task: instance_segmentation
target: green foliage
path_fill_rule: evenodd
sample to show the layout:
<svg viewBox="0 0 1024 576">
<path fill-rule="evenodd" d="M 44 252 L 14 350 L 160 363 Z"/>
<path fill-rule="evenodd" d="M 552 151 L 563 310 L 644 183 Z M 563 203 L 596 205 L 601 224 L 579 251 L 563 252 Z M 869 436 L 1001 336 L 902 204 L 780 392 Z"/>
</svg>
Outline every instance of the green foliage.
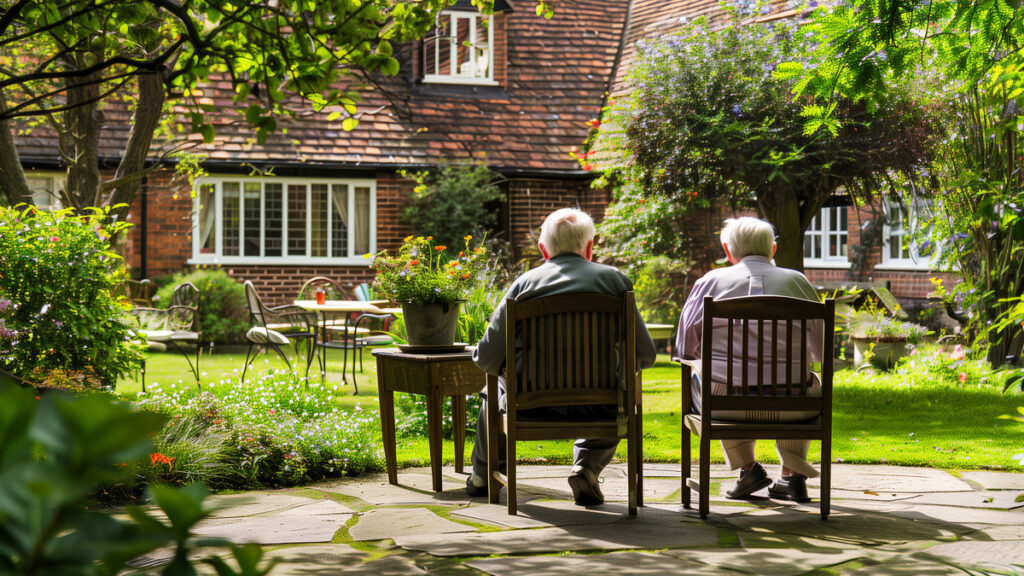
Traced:
<svg viewBox="0 0 1024 576">
<path fill-rule="evenodd" d="M 672 275 L 685 273 L 685 268 L 663 257 L 655 257 L 646 261 L 645 265 L 629 272 L 634 286 L 634 291 L 637 305 L 646 323 L 676 324 L 679 319 L 683 297 L 683 293 L 678 293 L 672 281 Z"/>
<path fill-rule="evenodd" d="M 315 381 L 307 382 L 291 373 L 270 371 L 239 383 L 237 375 L 205 384 L 202 390 L 192 386 L 154 385 L 145 393 L 140 393 L 138 401 L 142 408 L 170 415 L 171 420 L 158 437 L 161 453 L 175 460 L 161 468 L 154 463 L 162 480 L 176 484 L 202 480 L 217 488 L 240 488 L 264 486 L 291 486 L 325 478 L 380 469 L 382 458 L 377 440 L 380 434 L 379 416 L 376 411 L 339 412 L 334 401 L 339 387 L 322 385 Z"/>
<path fill-rule="evenodd" d="M 236 344 L 245 342 L 244 336 L 249 326 L 249 316 L 244 293 L 244 286 L 221 269 L 211 269 L 201 268 L 193 271 L 177 274 L 158 290 L 154 298 L 155 304 L 165 308 L 169 305 L 174 288 L 183 283 L 192 282 L 200 292 L 199 313 L 198 322 L 201 342 L 213 342 L 219 344 Z"/>
<path fill-rule="evenodd" d="M 396 394 L 395 399 L 396 423 L 396 432 L 398 436 L 413 438 L 418 437 L 426 437 L 428 433 L 427 408 L 427 400 L 425 396 L 413 394 Z M 452 398 L 448 397 L 442 402 L 442 434 L 445 439 L 452 439 L 454 431 L 452 421 Z M 474 430 L 479 413 L 479 398 L 476 394 L 466 396 L 466 425 L 469 431 Z"/>
<path fill-rule="evenodd" d="M 923 3 L 858 0 L 817 12 L 808 29 L 818 41 L 816 61 L 796 88 L 821 100 L 844 96 L 874 103 L 884 99 L 893 82 L 918 83 L 939 102 L 947 132 L 929 176 L 938 209 L 931 244 L 937 247 L 946 268 L 959 271 L 964 281 L 951 294 L 970 317 L 969 331 L 988 349 L 989 361 L 998 366 L 1013 351 L 1008 349 L 1024 317 L 1012 310 L 1024 286 L 1024 264 L 1019 256 L 1024 244 L 1024 220 L 1019 215 L 1024 196 L 1024 174 L 1021 169 L 1020 135 L 1022 131 L 1021 98 L 1024 93 L 1022 42 L 1024 38 L 1024 6 L 999 0 L 933 0 Z M 820 118 L 828 115 L 827 111 L 811 115 Z"/>
<path fill-rule="evenodd" d="M 128 507 L 129 519 L 118 519 L 94 506 L 86 506 L 86 499 L 102 485 L 127 481 L 133 465 L 154 450 L 150 437 L 165 419 L 157 414 L 133 411 L 130 406 L 98 393 L 74 398 L 55 391 L 35 396 L 30 390 L 0 382 L 0 495 L 0 573 L 24 576 L 41 576 L 53 574 L 92 576 L 121 574 L 128 560 L 169 544 L 176 546 L 175 556 L 163 574 L 195 574 L 188 555 L 198 548 L 190 533 L 193 526 L 211 513 L 203 504 L 207 491 L 199 484 L 179 490 L 161 486 L 151 486 L 153 500 L 167 518 L 158 517 L 137 507 Z M 203 545 L 222 545 L 226 543 L 209 539 Z"/>
<path fill-rule="evenodd" d="M 435 242 L 432 236 L 407 237 L 395 255 L 389 255 L 386 250 L 379 252 L 374 258 L 373 264 L 377 273 L 373 286 L 384 296 L 400 302 L 435 303 L 452 303 L 466 299 L 469 293 L 481 280 L 489 259 L 489 250 L 484 246 L 471 247 L 472 236 L 466 235 L 459 243 L 464 246 L 457 255 L 453 254 L 455 249 Z"/>
<path fill-rule="evenodd" d="M 632 92 L 628 99 L 612 104 L 600 126 L 594 149 L 610 159 L 613 174 L 607 178 L 621 186 L 615 198 L 627 205 L 614 209 L 612 223 L 605 227 L 634 246 L 641 242 L 679 260 L 693 259 L 692 243 L 678 228 L 687 226 L 686 215 L 714 206 L 756 207 L 779 231 L 779 265 L 802 268 L 803 230 L 824 203 L 838 188 L 867 197 L 891 170 L 906 171 L 926 158 L 933 130 L 923 111 L 897 88 L 890 86 L 890 99 L 872 108 L 850 100 L 840 101 L 834 111 L 846 123 L 834 133 L 806 133 L 802 104 L 791 99 L 794 78 L 788 69 L 776 74 L 777 63 L 805 61 L 810 50 L 807 36 L 792 23 L 732 25 L 712 31 L 699 19 L 668 38 L 642 43 L 628 77 Z"/>
<path fill-rule="evenodd" d="M 18 208 L 0 208 L 0 262 L 4 262 L 0 277 L 0 295 L 11 302 L 2 314 L 8 338 L 0 338 L 0 367 L 18 377 L 37 384 L 78 388 L 100 383 L 111 386 L 123 375 L 138 367 L 142 344 L 130 331 L 125 321 L 126 303 L 119 286 L 125 277 L 124 260 L 110 248 L 110 238 L 129 227 L 125 223 L 109 224 L 105 210 L 93 209 L 79 214 L 70 209 L 54 212 L 44 212 L 22 206 Z"/>
<path fill-rule="evenodd" d="M 889 342 L 900 341 L 915 344 L 921 341 L 928 332 L 924 326 L 902 321 L 898 318 L 895 312 L 891 313 L 870 297 L 860 309 L 846 316 L 847 328 L 852 336 L 863 339 L 871 339 L 877 342 Z"/>
<path fill-rule="evenodd" d="M 498 223 L 498 213 L 493 206 L 496 202 L 504 201 L 503 193 L 494 183 L 497 177 L 483 163 L 466 164 L 444 163 L 431 172 L 422 171 L 411 174 L 400 172 L 417 183 L 411 195 L 411 202 L 403 214 L 403 220 L 416 235 L 433 235 L 437 243 L 449 246 L 459 246 L 466 235 L 483 238 L 490 234 Z"/>
</svg>

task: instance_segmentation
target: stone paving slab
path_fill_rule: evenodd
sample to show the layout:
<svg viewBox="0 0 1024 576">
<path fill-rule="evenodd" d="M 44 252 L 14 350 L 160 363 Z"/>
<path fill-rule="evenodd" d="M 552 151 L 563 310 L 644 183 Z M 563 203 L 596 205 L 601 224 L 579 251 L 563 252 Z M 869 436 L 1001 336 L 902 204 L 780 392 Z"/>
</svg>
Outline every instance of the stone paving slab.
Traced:
<svg viewBox="0 0 1024 576">
<path fill-rule="evenodd" d="M 525 574 L 533 576 L 586 576 L 609 575 L 635 576 L 656 574 L 665 576 L 697 574 L 727 574 L 728 572 L 707 566 L 700 563 L 652 553 L 620 552 L 600 555 L 572 555 L 553 557 L 511 557 L 469 561 L 465 565 L 495 576 L 507 576 Z"/>
<path fill-rule="evenodd" d="M 944 471 L 938 469 L 866 465 L 833 465 L 832 489 L 855 491 L 869 490 L 880 493 L 892 493 L 909 492 L 913 493 L 938 492 L 973 491 L 971 485 Z"/>
<path fill-rule="evenodd" d="M 894 576 L 965 576 L 965 571 L 960 568 L 929 559 L 900 557 L 878 563 L 873 563 L 848 573 L 851 576 L 877 576 L 881 575 Z"/>
<path fill-rule="evenodd" d="M 223 538 L 235 543 L 281 544 L 329 542 L 337 531 L 352 517 L 353 513 L 349 508 L 332 500 L 315 500 L 303 499 L 307 504 L 266 510 L 257 514 L 243 517 L 238 516 L 216 517 L 205 520 L 196 525 L 193 531 L 196 535 Z M 256 510 L 265 508 L 257 505 L 250 505 L 250 509 Z"/>
<path fill-rule="evenodd" d="M 321 545 L 284 548 L 269 552 L 267 556 L 280 559 L 279 563 L 272 570 L 269 576 L 332 576 L 336 574 L 377 576 L 428 574 L 425 570 L 417 566 L 409 559 L 399 556 L 390 556 L 370 561 L 365 560 L 366 555 L 345 544 Z"/>
<path fill-rule="evenodd" d="M 338 493 L 361 499 L 373 505 L 427 504 L 432 505 L 439 504 L 464 505 L 473 501 L 465 491 L 465 475 L 458 481 L 446 475 L 442 475 L 442 484 L 443 492 L 435 493 L 432 487 L 432 480 L 429 474 L 400 471 L 397 485 L 388 484 L 387 475 L 375 475 L 359 478 L 358 482 L 345 479 L 323 482 L 311 487 L 324 491 Z"/>
<path fill-rule="evenodd" d="M 815 507 L 781 507 L 766 511 L 775 513 L 734 515 L 723 519 L 738 530 L 757 530 L 782 534 L 810 535 L 823 540 L 867 546 L 874 546 L 918 540 L 953 539 L 957 534 L 946 527 L 891 516 L 887 514 L 865 513 L 849 514 L 834 511 L 827 521 L 822 521 Z M 964 526 L 963 532 L 971 531 Z"/>
<path fill-rule="evenodd" d="M 809 552 L 797 549 L 758 549 L 754 550 L 744 549 L 716 549 L 696 551 L 682 550 L 669 550 L 666 554 L 701 562 L 710 565 L 743 572 L 767 576 L 791 576 L 844 563 L 862 557 L 866 552 L 861 549 L 848 549 L 832 548 Z"/>
<path fill-rule="evenodd" d="M 966 471 L 961 473 L 963 479 L 972 481 L 977 483 L 986 489 L 991 490 L 1015 490 L 1024 491 L 1024 474 L 1009 472 L 987 471 Z"/>
<path fill-rule="evenodd" d="M 974 508 L 966 508 L 934 505 L 914 504 L 907 504 L 902 508 L 891 510 L 890 515 L 918 520 L 925 518 L 937 520 L 941 522 L 961 524 L 982 524 L 1011 525 L 1024 524 L 1024 510 L 1011 511 L 993 510 Z"/>
<path fill-rule="evenodd" d="M 405 549 L 422 551 L 437 556 L 480 556 L 496 554 L 552 553 L 566 551 L 665 548 L 679 546 L 709 546 L 717 543 L 717 530 L 713 525 L 681 522 L 678 514 L 657 508 L 642 507 L 636 519 L 625 517 L 626 505 L 605 504 L 610 507 L 621 506 L 624 519 L 610 524 L 594 524 L 460 535 L 456 538 L 439 536 L 419 536 L 395 538 L 395 544 Z"/>
<path fill-rule="evenodd" d="M 1015 525 L 988 527 L 978 530 L 978 534 L 970 534 L 965 536 L 965 539 L 971 539 L 1001 541 L 1008 541 L 1017 540 L 1024 541 L 1024 524 L 1020 525 Z"/>
<path fill-rule="evenodd" d="M 208 498 L 207 502 L 218 509 L 212 514 L 210 518 L 234 518 L 254 516 L 272 512 L 281 513 L 289 509 L 295 509 L 298 514 L 322 513 L 355 512 L 343 504 L 334 502 L 334 506 L 324 507 L 314 507 L 315 501 L 308 498 L 277 492 L 272 493 L 260 492 L 226 495 L 215 495 Z"/>
<path fill-rule="evenodd" d="M 448 534 L 470 532 L 476 532 L 475 528 L 445 519 L 425 508 L 379 508 L 360 515 L 357 524 L 349 529 L 349 535 L 356 541 L 369 541 L 391 539 L 409 535 L 432 534 Z"/>
<path fill-rule="evenodd" d="M 535 528 L 549 526 L 569 526 L 581 524 L 610 524 L 622 519 L 624 508 L 620 505 L 608 503 L 599 506 L 585 507 L 576 506 L 572 501 L 538 499 L 527 503 L 519 503 L 517 507 L 517 515 L 509 515 L 505 504 L 498 505 L 482 504 L 455 511 L 451 515 L 472 521 L 511 528 Z"/>
<path fill-rule="evenodd" d="M 959 541 L 939 544 L 928 549 L 927 553 L 956 563 L 1003 570 L 1012 570 L 1017 573 L 1024 572 L 1024 541 L 1018 542 L 1014 545 L 1006 541 L 989 542 L 975 541 Z"/>
<path fill-rule="evenodd" d="M 1024 507 L 1024 501 L 1016 501 L 1017 497 L 1024 492 L 1009 491 L 987 490 L 967 493 L 962 492 L 946 493 L 927 493 L 910 496 L 902 502 L 909 504 L 931 504 L 956 507 L 965 507 L 1010 510 Z"/>
</svg>

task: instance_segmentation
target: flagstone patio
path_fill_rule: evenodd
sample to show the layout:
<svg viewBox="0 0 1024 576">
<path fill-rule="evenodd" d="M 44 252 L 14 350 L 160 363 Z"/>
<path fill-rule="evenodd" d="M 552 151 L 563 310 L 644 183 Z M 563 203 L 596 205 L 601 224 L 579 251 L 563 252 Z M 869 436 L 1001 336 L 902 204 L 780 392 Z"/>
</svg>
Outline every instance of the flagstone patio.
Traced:
<svg viewBox="0 0 1024 576">
<path fill-rule="evenodd" d="M 432 493 L 429 468 L 400 470 L 399 485 L 388 485 L 385 474 L 330 481 L 302 488 L 212 497 L 227 507 L 199 526 L 200 534 L 263 544 L 269 555 L 280 559 L 272 575 L 389 574 L 595 575 L 600 574 L 759 574 L 786 576 L 810 573 L 908 575 L 913 574 L 1024 573 L 1024 474 L 1005 472 L 965 472 L 960 475 L 934 469 L 834 464 L 832 516 L 821 522 L 816 501 L 804 506 L 761 498 L 738 503 L 722 496 L 734 476 L 722 466 L 713 466 L 711 515 L 706 522 L 679 504 L 679 466 L 653 464 L 645 466 L 645 505 L 633 520 L 626 515 L 626 483 L 624 465 L 611 465 L 604 474 L 605 505 L 588 508 L 574 506 L 566 480 L 568 466 L 521 466 L 519 516 L 507 516 L 504 504 L 495 505 L 465 496 L 465 475 L 444 469 L 444 493 Z M 155 566 L 167 558 L 154 553 L 138 565 Z M 813 498 L 817 498 L 817 482 L 809 482 Z"/>
</svg>

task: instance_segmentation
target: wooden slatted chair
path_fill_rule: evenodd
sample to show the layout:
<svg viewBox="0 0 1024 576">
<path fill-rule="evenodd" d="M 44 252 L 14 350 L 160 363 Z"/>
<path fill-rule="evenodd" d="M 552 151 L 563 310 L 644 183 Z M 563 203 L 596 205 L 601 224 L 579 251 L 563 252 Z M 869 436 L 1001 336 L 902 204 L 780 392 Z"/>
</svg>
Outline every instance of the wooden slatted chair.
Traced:
<svg viewBox="0 0 1024 576">
<path fill-rule="evenodd" d="M 709 511 L 710 447 L 712 440 L 733 439 L 805 439 L 821 441 L 821 480 L 820 511 L 822 519 L 827 519 L 830 509 L 833 345 L 834 333 L 834 299 L 827 299 L 822 303 L 781 296 L 754 296 L 717 300 L 705 295 L 703 303 L 702 350 L 700 363 L 678 359 L 682 364 L 682 417 L 685 428 L 700 438 L 699 480 L 690 479 L 690 434 L 682 435 L 682 504 L 690 508 L 690 488 L 698 491 L 700 517 L 706 519 Z M 718 411 L 767 411 L 797 411 L 814 414 L 806 421 L 765 423 L 713 419 Z M 809 374 L 808 344 L 809 322 L 824 322 L 819 396 L 808 394 L 809 384 L 804 375 Z M 724 339 L 727 344 L 726 395 L 713 394 L 712 354 L 715 338 Z M 695 368 L 701 375 L 701 414 L 694 414 L 691 395 L 691 373 Z M 747 367 L 753 357 L 762 368 L 749 375 Z M 763 346 L 765 334 L 771 334 L 773 345 L 769 351 Z M 742 336 L 740 350 L 735 350 L 734 335 Z M 794 348 L 794 337 L 800 338 L 800 348 Z M 794 349 L 799 350 L 799 357 L 794 358 Z"/>
<path fill-rule="evenodd" d="M 635 303 L 633 291 L 620 297 L 588 293 L 563 294 L 519 302 L 507 300 L 506 335 L 506 366 L 519 366 L 518 370 L 507 370 L 507 412 L 499 415 L 498 401 L 488 402 L 488 470 L 490 503 L 497 503 L 501 483 L 506 485 L 508 513 L 514 515 L 517 510 L 515 462 L 517 442 L 553 439 L 597 438 L 627 438 L 629 514 L 635 515 L 637 506 L 642 504 L 642 435 L 640 377 L 636 370 Z M 596 421 L 540 421 L 519 417 L 522 411 L 537 408 L 612 404 L 618 408 L 616 418 Z M 507 447 L 507 474 L 501 474 L 498 467 L 499 434 L 504 434 Z M 498 399 L 497 377 L 488 376 L 488 398 Z"/>
</svg>

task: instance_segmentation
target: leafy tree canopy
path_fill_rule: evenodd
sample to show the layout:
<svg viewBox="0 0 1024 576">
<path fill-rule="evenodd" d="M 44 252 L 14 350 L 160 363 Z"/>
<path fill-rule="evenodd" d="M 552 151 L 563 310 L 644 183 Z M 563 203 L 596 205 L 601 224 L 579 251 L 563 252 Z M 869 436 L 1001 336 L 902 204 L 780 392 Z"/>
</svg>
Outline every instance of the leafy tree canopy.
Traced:
<svg viewBox="0 0 1024 576">
<path fill-rule="evenodd" d="M 923 111 L 901 91 L 893 89 L 886 100 L 873 107 L 846 99 L 832 102 L 831 111 L 846 122 L 833 133 L 805 131 L 805 104 L 790 97 L 795 77 L 777 72 L 779 64 L 805 61 L 809 53 L 809 35 L 791 24 L 731 26 L 711 31 L 699 20 L 669 38 L 642 44 L 629 78 L 632 91 L 629 100 L 614 106 L 600 129 L 608 147 L 625 149 L 628 160 L 619 170 L 622 186 L 640 189 L 640 196 L 653 194 L 689 208 L 706 208 L 716 201 L 752 206 L 775 225 L 779 235 L 776 261 L 783 266 L 802 270 L 804 231 L 829 197 L 839 189 L 864 197 L 881 187 L 890 170 L 907 171 L 926 158 L 932 130 Z M 638 197 L 634 191 L 619 197 Z"/>
</svg>

